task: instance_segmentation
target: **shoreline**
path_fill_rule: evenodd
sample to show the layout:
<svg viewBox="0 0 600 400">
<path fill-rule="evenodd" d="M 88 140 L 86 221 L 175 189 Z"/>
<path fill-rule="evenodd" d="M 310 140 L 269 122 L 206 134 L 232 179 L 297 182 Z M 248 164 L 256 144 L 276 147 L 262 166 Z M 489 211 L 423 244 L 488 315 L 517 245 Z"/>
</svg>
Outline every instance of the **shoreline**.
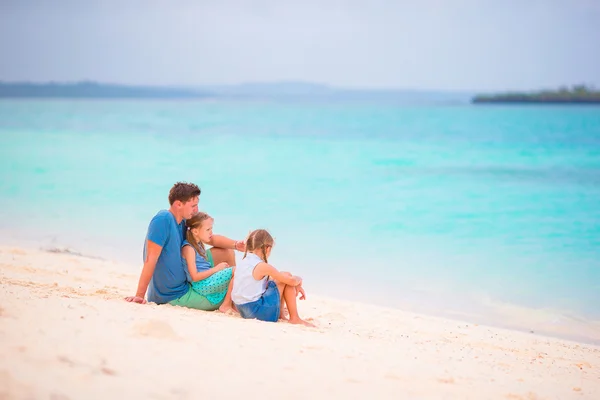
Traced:
<svg viewBox="0 0 600 400">
<path fill-rule="evenodd" d="M 9 399 L 32 398 L 110 398 L 127 396 L 134 398 L 195 398 L 199 395 L 238 399 L 252 385 L 269 386 L 264 397 L 276 398 L 285 390 L 287 398 L 374 396 L 378 398 L 433 398 L 480 399 L 483 392 L 488 399 L 541 399 L 558 397 L 562 399 L 595 399 L 600 392 L 600 346 L 432 316 L 386 307 L 311 295 L 306 301 L 299 302 L 300 315 L 317 323 L 315 329 L 281 323 L 273 324 L 243 319 L 233 316 L 169 306 L 131 304 L 123 300 L 137 281 L 137 277 L 126 264 L 69 254 L 0 246 L 0 338 L 0 397 Z"/>
<path fill-rule="evenodd" d="M 470 310 L 444 309 L 439 300 L 430 304 L 417 306 L 415 301 L 403 301 L 390 304 L 381 299 L 375 300 L 369 300 L 373 296 L 364 296 L 357 300 L 355 296 L 343 296 L 340 291 L 332 295 L 318 292 L 315 296 L 311 289 L 310 296 L 324 300 L 405 312 L 467 324 L 476 324 L 494 329 L 501 329 L 543 337 L 570 341 L 589 345 L 600 346 L 600 320 L 591 319 L 566 310 L 527 307 L 522 305 L 491 300 L 486 304 L 471 305 Z M 135 281 L 129 290 L 134 290 L 137 285 L 138 272 L 142 265 L 135 265 L 126 260 L 106 258 L 97 255 L 79 251 L 69 246 L 61 246 L 54 243 L 43 245 L 37 245 L 33 242 L 23 245 L 19 245 L 14 242 L 8 243 L 0 242 L 0 253 L 8 249 L 16 249 L 21 252 L 30 253 L 46 253 L 76 257 L 84 260 L 97 261 L 103 263 L 123 265 L 124 271 L 130 273 L 134 272 Z M 127 296 L 130 292 L 124 292 L 123 297 Z"/>
</svg>

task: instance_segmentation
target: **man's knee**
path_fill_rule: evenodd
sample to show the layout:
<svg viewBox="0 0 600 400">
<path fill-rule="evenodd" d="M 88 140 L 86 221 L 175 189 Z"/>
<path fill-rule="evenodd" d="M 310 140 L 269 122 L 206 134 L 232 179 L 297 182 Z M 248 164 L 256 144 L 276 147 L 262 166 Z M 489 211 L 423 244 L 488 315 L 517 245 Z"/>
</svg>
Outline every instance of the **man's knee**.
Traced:
<svg viewBox="0 0 600 400">
<path fill-rule="evenodd" d="M 213 259 L 215 266 L 222 262 L 227 262 L 231 266 L 235 265 L 235 254 L 233 249 L 228 249 L 214 247 L 210 249 Z"/>
</svg>

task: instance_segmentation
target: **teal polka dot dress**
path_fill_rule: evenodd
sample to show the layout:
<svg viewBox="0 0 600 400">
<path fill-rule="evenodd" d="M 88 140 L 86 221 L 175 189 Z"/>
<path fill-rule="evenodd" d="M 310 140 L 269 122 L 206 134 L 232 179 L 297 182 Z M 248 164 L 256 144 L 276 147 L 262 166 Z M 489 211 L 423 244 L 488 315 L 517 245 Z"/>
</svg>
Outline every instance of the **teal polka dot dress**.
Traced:
<svg viewBox="0 0 600 400">
<path fill-rule="evenodd" d="M 208 299 L 211 303 L 216 305 L 222 303 L 228 290 L 229 283 L 232 278 L 232 273 L 233 269 L 229 267 L 214 274 L 203 280 L 191 283 L 194 291 Z"/>
</svg>

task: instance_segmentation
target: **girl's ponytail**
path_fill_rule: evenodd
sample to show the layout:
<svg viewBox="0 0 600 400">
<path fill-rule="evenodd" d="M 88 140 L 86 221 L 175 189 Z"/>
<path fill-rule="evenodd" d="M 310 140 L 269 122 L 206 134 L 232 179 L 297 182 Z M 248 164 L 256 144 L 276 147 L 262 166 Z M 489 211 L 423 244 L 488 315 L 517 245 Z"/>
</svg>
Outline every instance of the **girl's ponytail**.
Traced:
<svg viewBox="0 0 600 400">
<path fill-rule="evenodd" d="M 244 254 L 244 259 L 248 252 L 252 252 L 261 249 L 262 253 L 261 259 L 267 264 L 266 249 L 267 246 L 273 246 L 274 242 L 272 237 L 269 232 L 263 229 L 259 229 L 250 233 L 246 241 L 246 250 Z"/>
</svg>

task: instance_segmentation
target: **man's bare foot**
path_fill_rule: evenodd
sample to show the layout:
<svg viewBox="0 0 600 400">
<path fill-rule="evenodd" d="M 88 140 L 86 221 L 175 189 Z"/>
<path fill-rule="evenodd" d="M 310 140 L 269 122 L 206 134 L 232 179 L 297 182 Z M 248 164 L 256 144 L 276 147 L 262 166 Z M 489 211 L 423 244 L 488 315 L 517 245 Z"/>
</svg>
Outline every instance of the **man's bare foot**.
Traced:
<svg viewBox="0 0 600 400">
<path fill-rule="evenodd" d="M 289 317 L 289 313 L 286 306 L 281 309 L 280 316 L 281 319 L 286 319 L 286 321 Z"/>
<path fill-rule="evenodd" d="M 317 326 L 307 321 L 303 320 L 299 318 L 295 318 L 295 319 L 290 318 L 288 321 L 289 323 L 294 324 L 300 324 L 304 325 L 308 327 L 315 327 Z"/>
</svg>

